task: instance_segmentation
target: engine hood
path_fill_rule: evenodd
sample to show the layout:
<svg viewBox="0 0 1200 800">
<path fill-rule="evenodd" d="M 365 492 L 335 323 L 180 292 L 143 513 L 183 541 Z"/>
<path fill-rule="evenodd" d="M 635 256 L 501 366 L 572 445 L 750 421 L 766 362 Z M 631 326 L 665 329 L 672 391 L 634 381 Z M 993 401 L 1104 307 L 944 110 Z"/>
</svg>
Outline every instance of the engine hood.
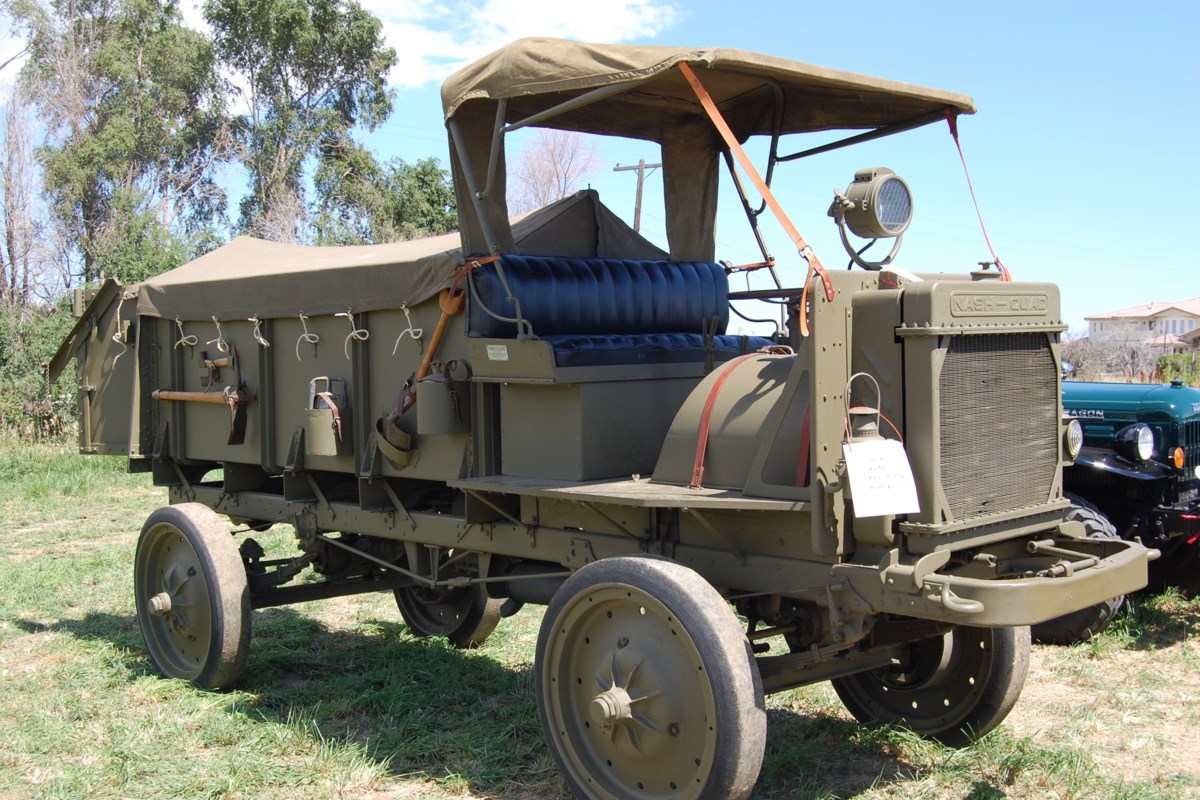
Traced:
<svg viewBox="0 0 1200 800">
<path fill-rule="evenodd" d="M 1180 385 L 1106 383 L 1063 381 L 1062 386 L 1064 408 L 1067 414 L 1079 418 L 1085 425 L 1090 421 L 1125 422 L 1182 422 L 1200 418 L 1200 390 Z"/>
</svg>

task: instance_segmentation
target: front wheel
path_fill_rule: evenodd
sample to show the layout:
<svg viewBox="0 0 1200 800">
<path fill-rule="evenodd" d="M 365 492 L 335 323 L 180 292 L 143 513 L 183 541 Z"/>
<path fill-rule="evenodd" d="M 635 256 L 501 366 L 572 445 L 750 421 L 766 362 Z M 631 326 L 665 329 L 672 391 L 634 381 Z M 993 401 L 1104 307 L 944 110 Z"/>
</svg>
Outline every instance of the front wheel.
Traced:
<svg viewBox="0 0 1200 800">
<path fill-rule="evenodd" d="M 960 626 L 942 636 L 910 643 L 892 665 L 832 680 L 833 687 L 848 710 L 862 723 L 903 724 L 917 733 L 956 747 L 971 743 L 1000 724 L 1018 699 L 1028 671 L 1030 647 L 1029 627 L 989 629 Z"/>
<path fill-rule="evenodd" d="M 1102 632 L 1116 615 L 1124 602 L 1124 594 L 1096 604 L 1032 626 L 1033 641 L 1044 644 L 1069 645 L 1084 642 Z M 1064 516 L 1067 521 L 1079 521 L 1084 525 L 1087 537 L 1093 539 L 1121 540 L 1114 525 L 1100 509 L 1090 502 L 1074 496 L 1067 496 L 1072 504 Z"/>
<path fill-rule="evenodd" d="M 134 596 L 139 623 L 152 661 L 164 676 L 188 680 L 205 688 L 226 688 L 239 677 L 248 654 L 251 626 L 251 606 L 245 569 L 236 545 L 222 518 L 203 504 L 187 503 L 159 508 L 151 514 L 143 526 L 135 556 Z"/>
<path fill-rule="evenodd" d="M 590 563 L 571 576 L 555 594 L 543 619 L 537 646 L 538 706 L 544 736 L 563 776 L 576 797 L 603 800 L 627 798 L 745 798 L 757 779 L 765 747 L 766 721 L 761 681 L 745 634 L 726 601 L 697 573 L 673 562 L 647 557 L 618 557 Z"/>
</svg>

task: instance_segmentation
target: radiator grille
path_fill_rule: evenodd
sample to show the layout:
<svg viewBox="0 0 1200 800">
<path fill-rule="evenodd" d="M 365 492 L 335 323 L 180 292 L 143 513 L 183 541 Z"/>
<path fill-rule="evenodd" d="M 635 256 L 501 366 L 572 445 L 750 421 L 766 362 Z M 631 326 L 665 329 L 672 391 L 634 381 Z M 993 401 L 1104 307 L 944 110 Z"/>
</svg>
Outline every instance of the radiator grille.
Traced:
<svg viewBox="0 0 1200 800">
<path fill-rule="evenodd" d="M 1029 333 L 952 336 L 939 379 L 941 470 L 942 486 L 955 522 L 968 520 L 1048 502 L 1058 464 L 1060 427 L 1056 366 L 1046 335 Z"/>
<path fill-rule="evenodd" d="M 1186 422 L 1183 426 L 1183 440 L 1182 445 L 1185 451 L 1185 467 L 1189 472 L 1193 471 L 1200 462 L 1200 420 Z"/>
</svg>

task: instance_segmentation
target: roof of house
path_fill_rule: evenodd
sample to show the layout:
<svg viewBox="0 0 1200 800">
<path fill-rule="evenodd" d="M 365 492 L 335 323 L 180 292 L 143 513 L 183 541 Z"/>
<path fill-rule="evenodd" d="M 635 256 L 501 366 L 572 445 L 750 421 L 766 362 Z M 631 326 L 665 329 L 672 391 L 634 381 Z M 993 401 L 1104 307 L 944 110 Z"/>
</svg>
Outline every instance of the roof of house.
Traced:
<svg viewBox="0 0 1200 800">
<path fill-rule="evenodd" d="M 1146 347 L 1177 347 L 1182 346 L 1186 343 L 1177 335 L 1171 334 L 1161 334 L 1161 335 L 1143 340 L 1140 344 Z"/>
<path fill-rule="evenodd" d="M 1153 317 L 1171 310 L 1177 310 L 1200 318 L 1200 296 L 1184 300 L 1165 302 L 1153 302 L 1093 315 L 1085 316 L 1085 320 L 1097 320 Z"/>
</svg>

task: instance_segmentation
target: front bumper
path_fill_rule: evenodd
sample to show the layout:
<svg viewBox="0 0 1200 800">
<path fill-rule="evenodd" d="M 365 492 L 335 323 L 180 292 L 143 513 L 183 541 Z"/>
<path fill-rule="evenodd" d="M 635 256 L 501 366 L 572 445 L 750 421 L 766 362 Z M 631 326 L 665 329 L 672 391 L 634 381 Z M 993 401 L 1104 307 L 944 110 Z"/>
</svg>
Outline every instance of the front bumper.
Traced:
<svg viewBox="0 0 1200 800">
<path fill-rule="evenodd" d="M 1033 625 L 1145 587 L 1149 562 L 1160 554 L 1134 541 L 1082 539 L 1060 533 L 1024 542 L 1025 555 L 1016 557 L 1011 553 L 994 558 L 985 553 L 977 555 L 973 566 L 945 569 L 949 554 L 931 554 L 909 564 L 895 563 L 868 568 L 846 563 L 833 569 L 873 611 L 974 626 L 993 627 Z"/>
</svg>

